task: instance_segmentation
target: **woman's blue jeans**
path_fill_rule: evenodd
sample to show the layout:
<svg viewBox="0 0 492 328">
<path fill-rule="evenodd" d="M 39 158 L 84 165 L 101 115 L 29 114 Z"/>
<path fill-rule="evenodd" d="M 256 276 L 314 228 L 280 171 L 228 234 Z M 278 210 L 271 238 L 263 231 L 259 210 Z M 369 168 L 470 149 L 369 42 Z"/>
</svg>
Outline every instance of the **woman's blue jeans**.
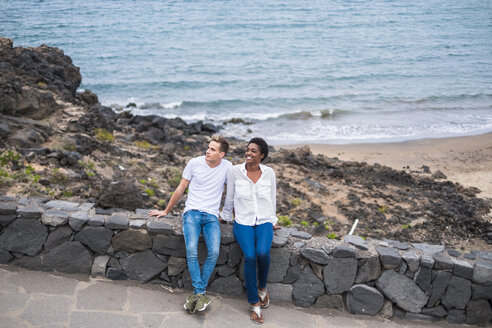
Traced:
<svg viewBox="0 0 492 328">
<path fill-rule="evenodd" d="M 248 302 L 252 304 L 259 302 L 258 291 L 258 287 L 262 289 L 266 287 L 267 280 L 270 263 L 270 250 L 273 238 L 273 225 L 269 223 L 253 226 L 242 225 L 235 222 L 233 228 L 234 236 L 241 248 L 244 256 L 245 263 L 244 270 Z M 257 276 L 257 267 L 258 269 L 258 279 Z"/>
<path fill-rule="evenodd" d="M 204 294 L 210 277 L 215 267 L 217 259 L 219 255 L 220 247 L 220 225 L 216 216 L 208 213 L 195 210 L 189 210 L 183 214 L 183 232 L 185 241 L 187 262 L 194 290 L 194 294 Z M 202 233 L 207 247 L 207 256 L 201 271 L 198 259 L 198 244 L 200 233 Z"/>
</svg>

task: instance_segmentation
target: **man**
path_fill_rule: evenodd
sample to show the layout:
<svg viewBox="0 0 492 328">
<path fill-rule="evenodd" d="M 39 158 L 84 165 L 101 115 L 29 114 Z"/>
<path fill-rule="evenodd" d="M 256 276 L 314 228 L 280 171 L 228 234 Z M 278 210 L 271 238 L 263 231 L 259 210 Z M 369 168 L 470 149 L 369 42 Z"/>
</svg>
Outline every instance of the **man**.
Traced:
<svg viewBox="0 0 492 328">
<path fill-rule="evenodd" d="M 187 297 L 183 307 L 191 313 L 204 310 L 211 302 L 210 298 L 205 295 L 208 282 L 213 271 L 219 254 L 220 246 L 220 225 L 218 219 L 220 203 L 228 171 L 232 164 L 224 158 L 229 148 L 229 142 L 222 136 L 214 135 L 208 146 L 205 156 L 201 156 L 191 159 L 186 166 L 183 172 L 181 181 L 170 199 L 166 208 L 162 211 L 154 210 L 149 212 L 149 216 L 166 216 L 182 196 L 188 186 L 188 194 L 182 219 L 182 225 L 186 248 L 186 256 L 193 287 L 193 294 Z M 198 261 L 197 250 L 199 237 L 202 232 L 208 250 L 207 257 L 201 269 Z"/>
</svg>

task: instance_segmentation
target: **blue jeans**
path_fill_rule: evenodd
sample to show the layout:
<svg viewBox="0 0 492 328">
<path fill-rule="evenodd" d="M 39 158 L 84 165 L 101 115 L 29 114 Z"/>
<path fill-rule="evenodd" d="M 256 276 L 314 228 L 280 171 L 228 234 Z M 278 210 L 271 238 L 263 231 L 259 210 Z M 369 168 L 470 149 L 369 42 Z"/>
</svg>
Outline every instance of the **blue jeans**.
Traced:
<svg viewBox="0 0 492 328">
<path fill-rule="evenodd" d="M 273 225 L 269 223 L 253 226 L 242 225 L 234 222 L 233 230 L 235 239 L 240 246 L 244 256 L 245 261 L 244 272 L 248 301 L 252 304 L 259 302 L 258 291 L 258 287 L 262 289 L 266 287 L 267 280 L 270 263 L 270 250 L 273 238 Z M 258 279 L 257 276 L 257 265 L 258 267 Z"/>
<path fill-rule="evenodd" d="M 194 290 L 194 294 L 204 294 L 210 277 L 215 267 L 216 262 L 219 255 L 220 247 L 220 225 L 216 216 L 208 213 L 195 210 L 189 210 L 183 214 L 182 224 L 186 248 L 186 252 L 187 262 Z M 200 233 L 202 233 L 207 247 L 207 257 L 203 265 L 201 271 L 198 259 L 198 244 Z"/>
</svg>

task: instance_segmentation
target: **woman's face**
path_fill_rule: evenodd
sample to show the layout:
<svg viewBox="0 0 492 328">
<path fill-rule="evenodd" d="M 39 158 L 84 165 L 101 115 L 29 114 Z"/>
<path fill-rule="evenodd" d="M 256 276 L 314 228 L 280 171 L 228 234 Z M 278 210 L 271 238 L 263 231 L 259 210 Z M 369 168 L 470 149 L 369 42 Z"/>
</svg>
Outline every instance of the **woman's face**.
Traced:
<svg viewBox="0 0 492 328">
<path fill-rule="evenodd" d="M 260 148 L 257 144 L 251 143 L 247 146 L 245 155 L 246 159 L 246 163 L 255 164 L 259 164 L 264 156 L 265 155 L 261 154 Z"/>
</svg>

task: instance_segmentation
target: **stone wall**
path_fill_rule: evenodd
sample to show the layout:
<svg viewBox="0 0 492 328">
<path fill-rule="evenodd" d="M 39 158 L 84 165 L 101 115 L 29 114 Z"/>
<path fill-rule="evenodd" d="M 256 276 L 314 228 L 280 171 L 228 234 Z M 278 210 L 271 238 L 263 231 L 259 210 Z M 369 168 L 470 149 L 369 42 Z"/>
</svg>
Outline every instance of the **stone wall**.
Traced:
<svg viewBox="0 0 492 328">
<path fill-rule="evenodd" d="M 330 240 L 325 237 L 314 237 L 305 232 L 290 228 L 275 230 L 271 259 L 268 288 L 272 299 L 293 302 L 298 306 L 332 308 L 356 314 L 377 315 L 427 321 L 445 320 L 451 323 L 489 324 L 492 318 L 491 302 L 492 296 L 492 252 L 476 251 L 463 254 L 455 250 L 445 250 L 444 246 L 393 241 L 365 240 L 356 236 L 345 236 L 343 241 Z M 0 263 L 16 265 L 33 270 L 53 270 L 69 273 L 83 273 L 114 279 L 132 279 L 142 282 L 162 283 L 172 288 L 179 287 L 192 288 L 186 261 L 180 218 L 149 218 L 145 209 L 130 212 L 118 209 L 105 210 L 93 207 L 91 203 L 80 204 L 71 202 L 41 199 L 17 199 L 3 195 L 0 199 Z M 219 258 L 208 291 L 239 296 L 244 294 L 241 250 L 234 240 L 231 225 L 221 225 L 222 234 Z M 202 263 L 206 254 L 206 245 L 201 241 L 199 247 L 199 259 Z"/>
</svg>

